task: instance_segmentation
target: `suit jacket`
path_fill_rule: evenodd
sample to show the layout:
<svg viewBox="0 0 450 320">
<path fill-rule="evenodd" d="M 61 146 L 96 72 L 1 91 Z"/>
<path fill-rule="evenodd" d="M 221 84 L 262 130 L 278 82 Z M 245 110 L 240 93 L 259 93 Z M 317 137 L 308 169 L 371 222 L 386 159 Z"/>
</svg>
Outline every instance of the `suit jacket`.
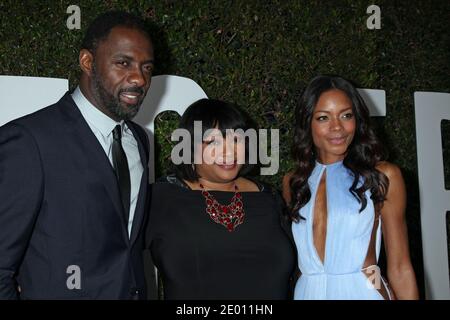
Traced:
<svg viewBox="0 0 450 320">
<path fill-rule="evenodd" d="M 142 227 L 146 218 L 148 196 L 148 160 L 149 146 L 145 131 L 132 121 L 126 122 L 137 141 L 144 171 L 142 177 L 130 239 L 125 223 L 117 179 L 110 161 L 69 94 L 67 92 L 57 103 L 32 114 L 13 121 L 0 128 L 0 299 L 144 299 L 146 292 L 142 257 L 143 243 Z M 16 291 L 19 285 L 21 290 L 20 294 Z"/>
</svg>

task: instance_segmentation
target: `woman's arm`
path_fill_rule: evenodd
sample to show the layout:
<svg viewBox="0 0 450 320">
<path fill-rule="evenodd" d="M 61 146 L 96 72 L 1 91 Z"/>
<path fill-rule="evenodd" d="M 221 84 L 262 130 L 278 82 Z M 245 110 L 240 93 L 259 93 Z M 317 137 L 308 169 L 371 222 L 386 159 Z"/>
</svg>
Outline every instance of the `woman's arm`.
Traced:
<svg viewBox="0 0 450 320">
<path fill-rule="evenodd" d="M 382 227 L 387 258 L 387 275 L 390 285 L 398 299 L 419 299 L 418 292 L 414 270 L 411 263 L 409 251 L 407 228 L 405 217 L 406 199 L 406 190 L 403 178 L 400 170 L 396 165 L 386 162 L 381 162 L 376 168 L 386 175 L 389 181 L 389 186 L 385 200 L 381 210 Z"/>
</svg>

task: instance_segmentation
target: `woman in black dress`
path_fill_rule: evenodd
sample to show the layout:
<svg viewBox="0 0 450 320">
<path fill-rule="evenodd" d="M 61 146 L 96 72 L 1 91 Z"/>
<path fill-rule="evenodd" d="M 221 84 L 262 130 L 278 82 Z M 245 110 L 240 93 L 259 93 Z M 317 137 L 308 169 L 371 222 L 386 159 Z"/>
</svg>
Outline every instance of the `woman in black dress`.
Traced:
<svg viewBox="0 0 450 320">
<path fill-rule="evenodd" d="M 186 149 L 179 154 L 185 161 L 175 166 L 175 174 L 161 179 L 152 186 L 151 208 L 147 234 L 147 239 L 153 260 L 162 278 L 165 299 L 291 299 L 292 276 L 295 266 L 295 251 L 288 221 L 282 214 L 283 201 L 278 194 L 265 185 L 254 182 L 243 176 L 250 166 L 240 163 L 248 161 L 248 149 L 243 136 L 237 129 L 248 130 L 248 123 L 242 113 L 234 106 L 217 100 L 203 99 L 191 105 L 181 118 L 179 128 L 184 129 L 194 138 L 194 121 L 201 121 L 201 137 L 198 144 L 191 138 Z M 177 161 L 172 152 L 172 162 Z"/>
</svg>

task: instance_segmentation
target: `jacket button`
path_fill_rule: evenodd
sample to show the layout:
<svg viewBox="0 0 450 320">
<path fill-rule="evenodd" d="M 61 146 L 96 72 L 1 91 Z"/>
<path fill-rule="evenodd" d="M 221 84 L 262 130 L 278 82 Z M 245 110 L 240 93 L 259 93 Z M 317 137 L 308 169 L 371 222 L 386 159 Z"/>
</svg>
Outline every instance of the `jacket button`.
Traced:
<svg viewBox="0 0 450 320">
<path fill-rule="evenodd" d="M 131 296 L 130 298 L 133 300 L 139 300 L 139 290 L 134 288 L 130 290 Z"/>
</svg>

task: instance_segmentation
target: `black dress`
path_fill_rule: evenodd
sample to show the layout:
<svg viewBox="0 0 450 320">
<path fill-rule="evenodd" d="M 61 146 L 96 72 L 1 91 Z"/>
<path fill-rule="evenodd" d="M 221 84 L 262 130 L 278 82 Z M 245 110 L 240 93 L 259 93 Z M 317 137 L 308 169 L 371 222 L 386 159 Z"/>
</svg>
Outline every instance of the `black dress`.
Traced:
<svg viewBox="0 0 450 320">
<path fill-rule="evenodd" d="M 192 190 L 183 182 L 173 176 L 169 176 L 152 185 L 152 199 L 150 217 L 147 232 L 147 244 L 150 248 L 153 260 L 162 278 L 165 299 L 290 299 L 290 285 L 296 264 L 296 251 L 290 235 L 290 226 L 283 225 L 281 214 L 281 199 L 267 187 L 260 186 L 260 192 L 241 192 L 245 214 L 244 222 L 231 233 L 222 225 L 215 223 L 206 212 L 205 200 L 200 190 Z M 209 191 L 222 204 L 229 204 L 234 192 Z"/>
</svg>

